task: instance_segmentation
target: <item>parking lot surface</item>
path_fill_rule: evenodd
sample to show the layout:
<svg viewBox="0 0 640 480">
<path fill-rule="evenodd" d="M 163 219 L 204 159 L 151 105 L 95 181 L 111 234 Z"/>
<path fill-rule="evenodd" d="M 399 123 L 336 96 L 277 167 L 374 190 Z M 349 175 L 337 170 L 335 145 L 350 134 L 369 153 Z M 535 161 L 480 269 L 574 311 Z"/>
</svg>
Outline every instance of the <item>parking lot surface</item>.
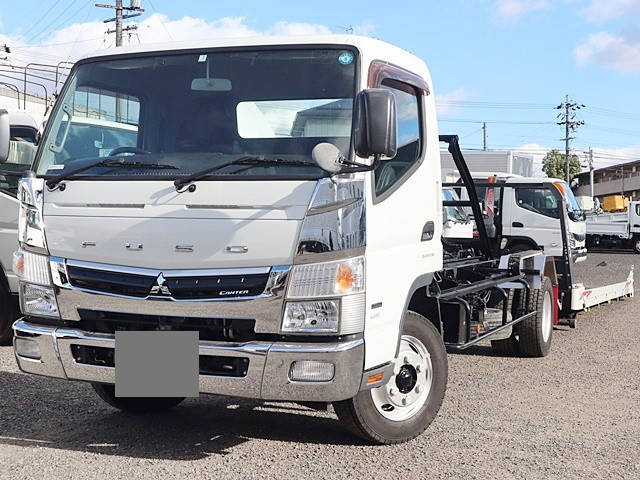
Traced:
<svg viewBox="0 0 640 480">
<path fill-rule="evenodd" d="M 0 479 L 99 478 L 286 478 L 424 478 L 517 478 L 538 479 L 561 478 L 640 478 L 640 296 L 580 314 L 576 331 L 561 325 L 554 330 L 552 353 L 544 359 L 496 356 L 489 347 L 479 346 L 463 354 L 450 355 L 449 385 L 441 411 L 430 428 L 415 441 L 391 447 L 368 446 L 346 432 L 331 411 L 319 413 L 295 404 L 278 404 L 211 396 L 188 400 L 169 413 L 138 417 L 122 414 L 101 402 L 89 385 L 24 375 L 17 370 L 11 347 L 0 347 Z M 640 264 L 640 255 L 617 253 L 590 253 L 587 261 L 578 268 L 588 287 L 624 280 L 632 263 Z"/>
</svg>

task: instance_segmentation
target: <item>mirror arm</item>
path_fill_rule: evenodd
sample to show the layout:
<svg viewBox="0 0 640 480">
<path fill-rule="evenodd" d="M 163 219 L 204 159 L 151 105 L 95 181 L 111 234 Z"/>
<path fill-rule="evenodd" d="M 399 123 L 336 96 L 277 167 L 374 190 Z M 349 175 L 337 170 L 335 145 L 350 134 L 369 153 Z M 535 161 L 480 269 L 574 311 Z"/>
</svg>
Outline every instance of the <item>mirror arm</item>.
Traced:
<svg viewBox="0 0 640 480">
<path fill-rule="evenodd" d="M 370 165 L 362 164 L 357 162 L 353 162 L 342 158 L 341 162 L 349 168 L 341 171 L 340 173 L 347 173 L 366 172 L 374 170 L 379 166 L 381 159 L 381 154 L 376 154 L 373 161 Z"/>
</svg>

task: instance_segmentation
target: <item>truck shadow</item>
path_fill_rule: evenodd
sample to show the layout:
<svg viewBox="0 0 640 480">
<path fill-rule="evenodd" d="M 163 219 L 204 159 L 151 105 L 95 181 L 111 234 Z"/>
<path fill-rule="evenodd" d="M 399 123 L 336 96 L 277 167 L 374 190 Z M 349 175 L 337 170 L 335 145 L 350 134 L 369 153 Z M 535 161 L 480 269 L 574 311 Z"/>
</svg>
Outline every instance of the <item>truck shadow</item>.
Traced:
<svg viewBox="0 0 640 480">
<path fill-rule="evenodd" d="M 196 399 L 188 399 L 173 410 L 159 414 L 136 416 L 119 412 L 103 404 L 89 384 L 69 382 L 0 371 L 0 445 L 11 445 L 25 447 L 42 447 L 148 459 L 197 460 L 214 454 L 226 455 L 235 447 L 255 439 L 267 439 L 276 441 L 340 445 L 363 445 L 361 441 L 347 432 L 332 414 L 317 412 L 295 404 L 284 404 L 206 395 Z"/>
</svg>

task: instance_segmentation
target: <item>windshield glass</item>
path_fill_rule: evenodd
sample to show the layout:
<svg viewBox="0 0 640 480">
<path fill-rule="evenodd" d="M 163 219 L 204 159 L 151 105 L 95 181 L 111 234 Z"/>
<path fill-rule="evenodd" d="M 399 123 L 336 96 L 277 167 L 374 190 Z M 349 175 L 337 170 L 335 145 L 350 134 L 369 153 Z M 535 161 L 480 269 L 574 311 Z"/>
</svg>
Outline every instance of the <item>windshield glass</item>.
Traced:
<svg viewBox="0 0 640 480">
<path fill-rule="evenodd" d="M 453 206 L 443 206 L 444 216 L 444 220 L 445 222 L 449 220 L 459 223 L 465 223 L 469 221 L 468 217 L 464 211 L 461 207 Z M 443 199 L 446 201 L 458 201 L 459 199 L 457 194 L 453 190 L 449 189 L 443 189 Z"/>
<path fill-rule="evenodd" d="M 291 175 L 322 176 L 323 172 L 313 162 L 311 155 L 314 146 L 322 142 L 331 142 L 346 155 L 350 154 L 353 99 L 355 91 L 356 53 L 339 48 L 205 51 L 185 54 L 170 54 L 91 62 L 78 66 L 58 102 L 46 132 L 36 170 L 39 175 L 55 175 L 82 165 L 82 160 L 108 156 L 115 148 L 130 147 L 124 155 L 135 155 L 141 162 L 173 165 L 180 170 L 156 170 L 135 171 L 100 166 L 83 171 L 82 175 L 118 176 L 135 174 L 137 178 L 167 175 L 174 177 L 190 174 L 244 156 L 259 156 L 308 162 L 310 166 L 266 164 L 248 167 L 231 166 L 218 171 L 214 175 Z"/>
<path fill-rule="evenodd" d="M 578 213 L 582 211 L 572 191 L 568 186 L 566 182 L 561 182 L 563 186 L 563 193 L 568 203 L 569 210 Z"/>
</svg>

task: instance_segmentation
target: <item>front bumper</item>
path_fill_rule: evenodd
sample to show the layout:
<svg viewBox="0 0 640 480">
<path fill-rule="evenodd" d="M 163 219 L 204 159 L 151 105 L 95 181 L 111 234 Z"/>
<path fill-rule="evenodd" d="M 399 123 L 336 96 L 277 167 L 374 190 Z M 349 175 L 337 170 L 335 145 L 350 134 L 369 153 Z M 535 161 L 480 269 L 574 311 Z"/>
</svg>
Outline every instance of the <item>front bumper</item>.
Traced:
<svg viewBox="0 0 640 480">
<path fill-rule="evenodd" d="M 231 377 L 200 374 L 199 379 L 199 392 L 205 393 L 275 400 L 332 402 L 353 397 L 359 391 L 363 375 L 364 355 L 364 340 L 358 339 L 333 343 L 248 342 L 239 344 L 201 341 L 199 345 L 199 356 L 242 357 L 250 361 L 244 377 Z M 23 372 L 57 378 L 111 384 L 115 383 L 115 368 L 111 367 L 80 363 L 73 356 L 71 347 L 74 345 L 115 349 L 115 335 L 87 332 L 67 327 L 54 327 L 38 325 L 19 319 L 14 325 L 14 346 L 16 340 L 22 338 L 31 340 L 37 343 L 40 353 L 40 359 L 27 358 L 16 354 L 18 365 Z M 329 382 L 310 382 L 290 381 L 289 374 L 291 363 L 300 360 L 330 361 L 335 367 L 335 377 Z"/>
</svg>

